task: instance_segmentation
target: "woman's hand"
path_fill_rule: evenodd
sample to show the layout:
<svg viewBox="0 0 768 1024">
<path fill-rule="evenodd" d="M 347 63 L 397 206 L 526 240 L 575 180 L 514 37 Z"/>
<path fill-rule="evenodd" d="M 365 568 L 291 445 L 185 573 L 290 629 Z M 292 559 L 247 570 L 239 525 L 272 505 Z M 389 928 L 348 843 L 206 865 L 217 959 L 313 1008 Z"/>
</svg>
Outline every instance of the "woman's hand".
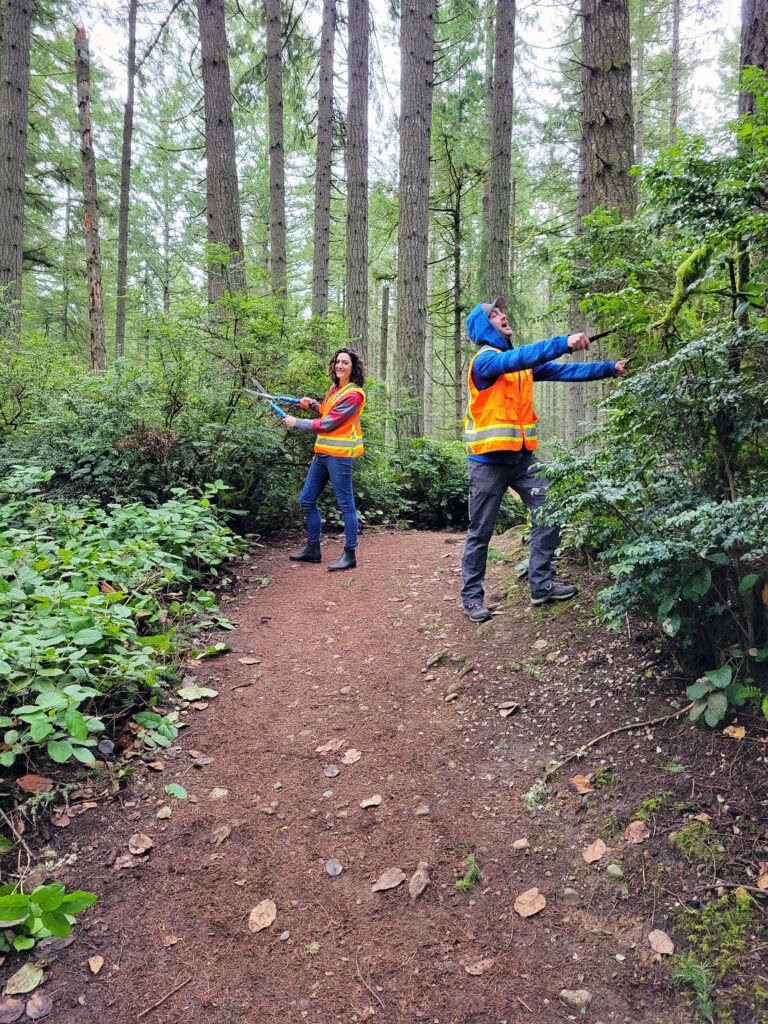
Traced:
<svg viewBox="0 0 768 1024">
<path fill-rule="evenodd" d="M 283 419 L 284 425 L 288 427 L 295 427 L 297 421 L 296 417 L 290 415 L 286 415 Z"/>
<path fill-rule="evenodd" d="M 305 396 L 299 400 L 299 406 L 305 409 L 310 408 L 315 406 L 316 404 L 314 400 L 310 398 Z"/>
</svg>

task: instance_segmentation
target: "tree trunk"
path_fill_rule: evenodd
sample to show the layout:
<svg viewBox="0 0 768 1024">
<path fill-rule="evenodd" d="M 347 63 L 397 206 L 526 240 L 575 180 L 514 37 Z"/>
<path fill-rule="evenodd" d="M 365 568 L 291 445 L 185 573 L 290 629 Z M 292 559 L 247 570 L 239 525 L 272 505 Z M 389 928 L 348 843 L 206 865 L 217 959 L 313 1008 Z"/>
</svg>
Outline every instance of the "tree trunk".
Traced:
<svg viewBox="0 0 768 1024">
<path fill-rule="evenodd" d="M 125 342 L 128 232 L 132 139 L 133 125 L 136 36 L 137 0 L 129 0 L 129 36 L 127 66 L 127 97 L 124 110 L 124 119 L 122 145 L 120 197 L 118 232 L 117 281 L 115 347 L 115 357 L 120 358 L 124 353 Z"/>
<path fill-rule="evenodd" d="M 388 376 L 388 353 L 389 319 L 390 289 L 389 283 L 383 285 L 382 292 L 381 321 L 380 364 L 379 370 L 381 381 L 387 381 Z"/>
<path fill-rule="evenodd" d="M 579 180 L 577 212 L 580 219 L 600 205 L 618 207 L 624 216 L 633 216 L 637 201 L 636 187 L 629 173 L 634 159 L 634 137 L 631 78 L 628 0 L 581 0 L 582 29 L 581 80 L 581 134 L 579 154 Z"/>
<path fill-rule="evenodd" d="M 429 170 L 434 59 L 435 0 L 403 0 L 400 30 L 401 60 L 401 91 L 398 250 L 396 359 L 398 385 L 405 390 L 409 402 L 401 422 L 405 436 L 418 436 L 424 431 L 421 398 L 423 387 L 427 289 L 427 272 L 430 177 Z"/>
<path fill-rule="evenodd" d="M 24 231 L 25 179 L 30 59 L 30 31 L 32 0 L 5 0 L 0 45 L 0 334 L 17 338 L 19 333 Z"/>
<path fill-rule="evenodd" d="M 347 184 L 346 256 L 347 310 L 350 338 L 365 358 L 368 337 L 368 71 L 369 9 L 368 0 L 349 0 L 347 149 L 346 154 Z"/>
<path fill-rule="evenodd" d="M 768 0 L 742 0 L 742 20 L 740 58 L 741 67 L 754 66 L 768 73 Z M 754 94 L 742 91 L 739 96 L 739 112 L 741 116 L 750 113 L 754 110 Z"/>
<path fill-rule="evenodd" d="M 82 173 L 87 276 L 89 301 L 91 368 L 100 372 L 106 370 L 106 353 L 99 230 L 98 225 L 98 203 L 95 156 L 92 144 L 90 110 L 90 61 L 88 40 L 84 29 L 78 28 L 75 35 L 75 62 Z"/>
<path fill-rule="evenodd" d="M 463 308 L 461 286 L 461 264 L 462 244 L 461 221 L 462 214 L 461 205 L 461 182 L 457 180 L 454 207 L 452 214 L 453 283 L 453 345 L 454 407 L 453 411 L 454 425 L 453 431 L 455 439 L 460 440 L 463 433 L 464 389 L 463 358 L 463 341 L 462 318 Z"/>
<path fill-rule="evenodd" d="M 330 207 L 332 172 L 333 112 L 333 72 L 336 17 L 336 0 L 324 0 L 323 7 L 319 72 L 318 115 L 315 174 L 313 271 L 312 288 L 312 312 L 314 317 L 325 318 L 328 312 L 330 234 Z"/>
<path fill-rule="evenodd" d="M 495 10 L 495 0 L 486 0 L 484 11 L 485 15 L 485 59 L 484 78 L 485 82 L 484 125 L 484 144 L 487 152 L 490 153 L 491 147 L 493 116 L 493 66 Z M 481 225 L 477 279 L 477 295 L 487 295 L 486 272 L 488 260 L 489 218 L 489 201 L 490 185 L 488 180 L 483 180 L 482 192 Z"/>
<path fill-rule="evenodd" d="M 265 0 L 266 14 L 268 121 L 269 143 L 270 223 L 270 262 L 272 287 L 275 297 L 282 303 L 285 297 L 287 268 L 285 191 L 283 108 L 281 14 L 280 0 Z"/>
<path fill-rule="evenodd" d="M 490 174 L 488 255 L 487 260 L 487 296 L 490 301 L 497 295 L 507 296 L 509 288 L 510 216 L 510 191 L 515 25 L 515 0 L 497 0 L 493 85 L 493 112 Z"/>
<path fill-rule="evenodd" d="M 162 280 L 163 294 L 163 311 L 165 316 L 169 316 L 171 303 L 170 296 L 170 234 L 171 212 L 169 201 L 169 181 L 168 162 L 163 160 L 163 276 Z"/>
<path fill-rule="evenodd" d="M 644 153 L 644 107 L 645 71 L 644 7 L 641 7 L 640 15 L 638 21 L 636 56 L 635 123 L 635 154 L 634 161 L 637 166 L 642 165 Z"/>
<path fill-rule="evenodd" d="M 672 58 L 670 74 L 670 102 L 669 115 L 670 145 L 675 145 L 677 141 L 679 98 L 680 60 L 680 34 L 681 0 L 673 0 L 672 23 Z"/>
<path fill-rule="evenodd" d="M 225 247 L 226 259 L 215 253 L 209 261 L 208 276 L 208 299 L 212 305 L 227 293 L 246 292 L 246 286 L 233 118 L 225 18 L 223 0 L 197 0 L 199 28 L 201 42 L 205 116 L 207 208 L 207 238 L 209 245 Z"/>
<path fill-rule="evenodd" d="M 426 436 L 431 436 L 433 432 L 434 356 L 434 323 L 429 311 L 429 302 L 434 290 L 433 253 L 433 238 L 430 239 L 427 273 L 427 314 L 425 330 L 425 364 L 423 402 L 423 412 L 424 424 L 423 431 Z"/>
</svg>

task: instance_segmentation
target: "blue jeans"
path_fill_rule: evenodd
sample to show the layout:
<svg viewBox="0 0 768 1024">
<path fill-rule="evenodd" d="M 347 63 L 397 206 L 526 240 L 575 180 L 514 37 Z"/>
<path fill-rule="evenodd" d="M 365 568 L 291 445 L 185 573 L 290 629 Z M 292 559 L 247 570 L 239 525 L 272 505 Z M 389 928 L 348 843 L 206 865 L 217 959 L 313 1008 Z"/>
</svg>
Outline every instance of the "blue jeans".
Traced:
<svg viewBox="0 0 768 1024">
<path fill-rule="evenodd" d="M 352 487 L 352 474 L 353 458 L 320 454 L 315 453 L 299 499 L 305 516 L 309 544 L 319 543 L 321 536 L 321 518 L 317 502 L 329 479 L 332 483 L 338 505 L 344 519 L 345 531 L 345 547 L 356 550 L 358 533 L 358 520 Z"/>
<path fill-rule="evenodd" d="M 559 543 L 559 527 L 538 523 L 536 513 L 545 500 L 549 482 L 546 477 L 538 475 L 543 469 L 534 453 L 527 452 L 517 461 L 510 464 L 487 463 L 469 460 L 470 487 L 469 492 L 469 524 L 462 561 L 463 588 L 461 593 L 463 605 L 467 607 L 483 601 L 484 595 L 483 581 L 485 577 L 488 547 L 492 536 L 501 502 L 508 488 L 512 487 L 531 513 L 532 527 L 530 544 L 528 580 L 532 594 L 541 589 L 553 578 L 552 558 Z"/>
</svg>

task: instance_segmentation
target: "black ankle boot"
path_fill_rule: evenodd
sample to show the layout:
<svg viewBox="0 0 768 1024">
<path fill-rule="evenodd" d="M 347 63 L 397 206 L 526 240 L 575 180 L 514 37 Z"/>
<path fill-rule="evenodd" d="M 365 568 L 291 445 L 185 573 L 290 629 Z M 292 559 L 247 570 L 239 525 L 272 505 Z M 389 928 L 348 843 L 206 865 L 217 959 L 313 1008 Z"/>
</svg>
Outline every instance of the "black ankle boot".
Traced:
<svg viewBox="0 0 768 1024">
<path fill-rule="evenodd" d="M 290 560 L 297 561 L 315 563 L 320 563 L 321 559 L 320 542 L 316 543 L 308 543 L 303 551 L 289 556 Z"/>
<path fill-rule="evenodd" d="M 344 550 L 340 558 L 328 567 L 328 571 L 338 571 L 356 568 L 356 560 L 355 549 L 351 549 L 345 546 Z"/>
</svg>

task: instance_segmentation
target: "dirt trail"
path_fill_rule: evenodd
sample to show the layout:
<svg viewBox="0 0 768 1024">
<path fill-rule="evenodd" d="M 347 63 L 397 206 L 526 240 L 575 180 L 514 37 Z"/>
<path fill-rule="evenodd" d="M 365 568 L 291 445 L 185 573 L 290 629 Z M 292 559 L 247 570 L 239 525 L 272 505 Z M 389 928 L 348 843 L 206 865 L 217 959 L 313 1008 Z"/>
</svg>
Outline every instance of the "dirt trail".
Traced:
<svg viewBox="0 0 768 1024">
<path fill-rule="evenodd" d="M 50 840 L 62 852 L 74 839 L 78 858 L 58 879 L 100 893 L 73 945 L 59 953 L 45 989 L 55 1005 L 49 1020 L 69 1024 L 181 1024 L 289 1022 L 422 1021 L 438 1024 L 547 1024 L 583 1017 L 558 997 L 562 988 L 592 993 L 588 1021 L 670 1024 L 694 1019 L 645 940 L 650 928 L 665 928 L 664 893 L 641 887 L 646 878 L 642 847 L 627 850 L 622 833 L 607 841 L 623 858 L 624 881 L 611 882 L 602 863 L 586 865 L 581 852 L 609 811 L 567 791 L 566 776 L 599 767 L 606 749 L 558 779 L 541 808 L 527 811 L 520 800 L 552 758 L 627 718 L 627 694 L 649 664 L 642 648 L 589 627 L 589 598 L 557 608 L 531 609 L 523 594 L 510 596 L 503 613 L 479 628 L 464 619 L 458 605 L 460 536 L 393 531 L 362 537 L 357 571 L 330 575 L 325 568 L 341 548 L 337 539 L 325 543 L 322 566 L 290 563 L 286 543 L 268 549 L 238 569 L 237 599 L 223 609 L 239 626 L 226 637 L 233 651 L 189 670 L 220 692 L 206 710 L 187 712 L 188 723 L 159 773 L 141 766 L 119 801 L 83 816 Z M 621 737 L 625 803 L 648 795 L 662 771 L 655 740 L 640 731 Z M 372 892 L 372 884 L 386 868 L 398 867 L 410 878 L 419 861 L 427 861 L 430 884 L 417 900 L 408 895 L 407 882 L 390 891 Z M 145 860 L 122 870 L 112 863 L 138 830 L 156 843 Z M 278 917 L 268 930 L 249 932 L 249 912 L 265 898 L 275 901 Z M 513 910 L 514 898 L 536 885 L 548 905 L 526 920 Z M 472 852 L 483 877 L 465 893 L 455 890 Z M 638 720 L 659 709 L 651 690 L 635 702 Z M 191 800 L 169 799 L 163 788 L 173 781 L 186 787 Z M 504 700 L 520 701 L 521 710 L 503 719 L 497 707 Z M 86 960 L 98 953 L 106 962 L 94 977 Z M 331 740 L 343 741 L 336 752 L 315 752 Z M 359 802 L 380 794 L 380 806 L 362 809 Z M 325 871 L 332 858 L 343 868 L 336 878 Z M 350 747 L 362 752 L 356 763 L 343 763 Z M 172 818 L 155 818 L 162 804 L 172 805 Z M 214 760 L 194 767 L 191 750 Z M 511 843 L 525 837 L 530 849 L 514 850 Z M 144 1016 L 138 1016 L 181 984 L 179 989 Z"/>
</svg>

